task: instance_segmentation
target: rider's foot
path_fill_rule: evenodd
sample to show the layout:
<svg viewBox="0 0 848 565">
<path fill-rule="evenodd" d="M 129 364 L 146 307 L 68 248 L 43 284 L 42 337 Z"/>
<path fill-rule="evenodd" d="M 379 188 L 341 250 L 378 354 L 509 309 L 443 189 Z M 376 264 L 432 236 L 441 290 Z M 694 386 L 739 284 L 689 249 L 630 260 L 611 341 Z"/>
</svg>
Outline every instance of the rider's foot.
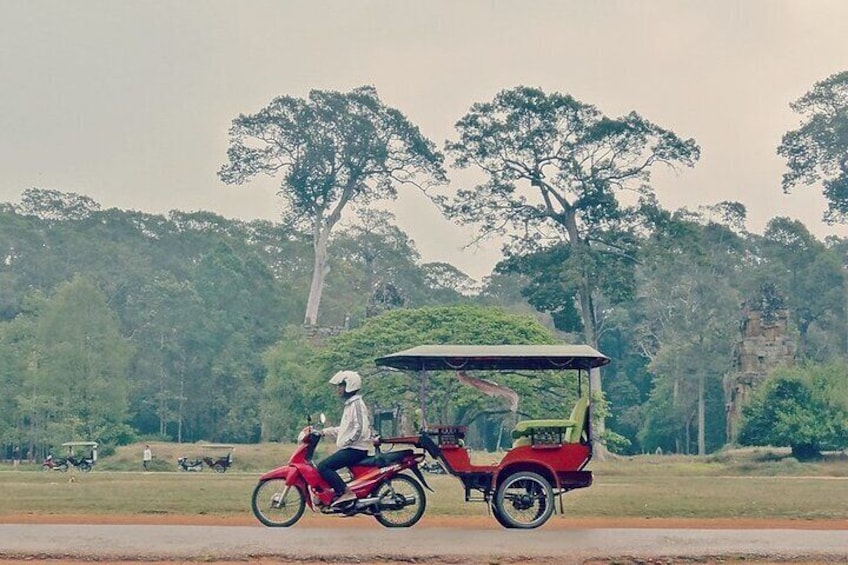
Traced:
<svg viewBox="0 0 848 565">
<path fill-rule="evenodd" d="M 336 507 L 347 503 L 356 500 L 356 495 L 351 491 L 347 491 L 334 500 L 331 505 L 332 507 Z"/>
</svg>

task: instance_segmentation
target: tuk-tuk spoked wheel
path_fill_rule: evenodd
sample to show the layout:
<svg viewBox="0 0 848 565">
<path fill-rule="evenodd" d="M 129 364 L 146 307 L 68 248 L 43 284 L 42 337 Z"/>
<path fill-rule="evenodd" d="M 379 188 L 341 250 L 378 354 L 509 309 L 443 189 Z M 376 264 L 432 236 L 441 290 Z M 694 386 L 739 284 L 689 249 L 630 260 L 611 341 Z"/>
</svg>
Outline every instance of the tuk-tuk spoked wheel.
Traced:
<svg viewBox="0 0 848 565">
<path fill-rule="evenodd" d="M 510 475 L 503 480 L 497 489 L 493 503 L 493 515 L 500 524 L 508 528 L 532 529 L 541 526 L 550 518 L 554 510 L 553 493 L 550 483 L 543 477 L 537 473 L 522 471 Z"/>
</svg>

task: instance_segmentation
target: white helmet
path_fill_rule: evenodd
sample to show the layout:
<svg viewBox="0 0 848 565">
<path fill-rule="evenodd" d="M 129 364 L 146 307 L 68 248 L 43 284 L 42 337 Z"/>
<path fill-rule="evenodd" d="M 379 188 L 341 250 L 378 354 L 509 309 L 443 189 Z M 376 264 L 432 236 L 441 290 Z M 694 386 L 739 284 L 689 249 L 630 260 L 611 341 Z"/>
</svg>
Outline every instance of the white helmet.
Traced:
<svg viewBox="0 0 848 565">
<path fill-rule="evenodd" d="M 361 378 L 358 372 L 346 370 L 337 372 L 330 380 L 329 383 L 333 385 L 338 385 L 345 384 L 345 393 L 351 393 L 360 390 L 361 386 Z"/>
</svg>

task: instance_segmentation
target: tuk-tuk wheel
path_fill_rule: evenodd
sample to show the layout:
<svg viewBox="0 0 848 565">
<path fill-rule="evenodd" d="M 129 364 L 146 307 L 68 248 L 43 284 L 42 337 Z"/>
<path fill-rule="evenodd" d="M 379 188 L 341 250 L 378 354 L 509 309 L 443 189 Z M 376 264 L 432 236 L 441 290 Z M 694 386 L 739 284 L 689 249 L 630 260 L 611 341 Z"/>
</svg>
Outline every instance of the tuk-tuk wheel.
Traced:
<svg viewBox="0 0 848 565">
<path fill-rule="evenodd" d="M 226 467 L 220 463 L 216 463 L 213 468 L 215 472 L 220 473 L 225 473 L 226 471 Z"/>
<path fill-rule="evenodd" d="M 510 475 L 503 480 L 497 489 L 494 500 L 494 515 L 497 521 L 508 528 L 532 529 L 540 526 L 546 522 L 552 514 L 554 509 L 553 492 L 549 481 L 537 473 L 522 471 Z"/>
<path fill-rule="evenodd" d="M 492 514 L 498 523 L 502 526 L 506 528 L 513 528 L 514 526 L 509 522 L 505 519 L 498 509 L 497 505 L 492 500 L 491 507 Z"/>
</svg>

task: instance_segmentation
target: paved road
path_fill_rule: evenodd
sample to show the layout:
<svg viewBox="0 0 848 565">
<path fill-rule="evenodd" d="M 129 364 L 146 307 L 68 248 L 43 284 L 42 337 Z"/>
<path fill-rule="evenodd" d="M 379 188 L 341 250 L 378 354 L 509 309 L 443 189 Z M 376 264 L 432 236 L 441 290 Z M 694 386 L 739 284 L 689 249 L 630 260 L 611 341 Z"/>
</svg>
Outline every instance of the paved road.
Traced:
<svg viewBox="0 0 848 565">
<path fill-rule="evenodd" d="M 454 559 L 512 557 L 555 557 L 576 562 L 589 558 L 703 556 L 735 555 L 739 556 L 828 557 L 848 562 L 848 531 L 796 530 L 760 530 L 604 529 L 515 531 L 490 529 L 427 528 L 402 530 L 295 527 L 288 529 L 272 529 L 256 526 L 57 525 L 0 524 L 0 557 L 72 557 L 106 559 L 135 558 L 169 558 L 189 560 L 245 558 L 262 556 L 299 559 L 320 558 L 340 561 L 400 558 Z"/>
</svg>

